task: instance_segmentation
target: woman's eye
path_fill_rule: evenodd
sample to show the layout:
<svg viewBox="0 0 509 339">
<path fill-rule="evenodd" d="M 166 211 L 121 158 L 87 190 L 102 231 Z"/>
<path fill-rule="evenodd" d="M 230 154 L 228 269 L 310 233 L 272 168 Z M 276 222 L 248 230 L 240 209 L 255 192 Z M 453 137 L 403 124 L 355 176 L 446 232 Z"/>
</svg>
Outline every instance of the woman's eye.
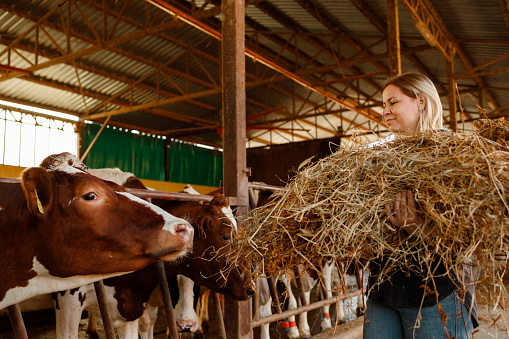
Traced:
<svg viewBox="0 0 509 339">
<path fill-rule="evenodd" d="M 85 194 L 83 197 L 84 200 L 90 201 L 96 199 L 96 197 L 97 197 L 95 193 L 87 193 L 89 194 Z"/>
<path fill-rule="evenodd" d="M 229 241 L 230 240 L 230 236 L 228 235 L 223 235 L 222 238 L 223 241 Z"/>
</svg>

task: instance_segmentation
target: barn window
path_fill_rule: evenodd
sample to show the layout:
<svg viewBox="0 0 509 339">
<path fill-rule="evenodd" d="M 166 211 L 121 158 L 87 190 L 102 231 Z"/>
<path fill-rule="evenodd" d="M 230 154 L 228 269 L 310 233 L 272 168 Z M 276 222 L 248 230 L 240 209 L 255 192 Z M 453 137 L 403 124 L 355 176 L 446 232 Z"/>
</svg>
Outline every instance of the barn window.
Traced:
<svg viewBox="0 0 509 339">
<path fill-rule="evenodd" d="M 38 166 L 43 159 L 51 154 L 66 152 L 77 154 L 77 140 L 76 125 L 74 121 L 67 119 L 62 119 L 50 116 L 52 112 L 45 110 L 37 112 L 33 112 L 29 106 L 16 105 L 21 107 L 4 107 L 5 102 L 0 102 L 0 137 L 0 164 L 25 167 Z"/>
</svg>

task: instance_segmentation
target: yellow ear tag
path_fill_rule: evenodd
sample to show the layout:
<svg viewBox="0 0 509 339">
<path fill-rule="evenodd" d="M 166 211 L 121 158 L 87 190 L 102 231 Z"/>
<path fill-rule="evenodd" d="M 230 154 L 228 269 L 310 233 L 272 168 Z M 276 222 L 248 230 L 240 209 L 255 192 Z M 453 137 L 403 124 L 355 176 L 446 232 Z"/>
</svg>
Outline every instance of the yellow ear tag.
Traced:
<svg viewBox="0 0 509 339">
<path fill-rule="evenodd" d="M 44 210 L 41 202 L 39 198 L 38 199 L 37 190 L 34 190 L 36 198 L 37 198 L 37 203 L 38 209 L 41 214 L 44 214 Z"/>
</svg>

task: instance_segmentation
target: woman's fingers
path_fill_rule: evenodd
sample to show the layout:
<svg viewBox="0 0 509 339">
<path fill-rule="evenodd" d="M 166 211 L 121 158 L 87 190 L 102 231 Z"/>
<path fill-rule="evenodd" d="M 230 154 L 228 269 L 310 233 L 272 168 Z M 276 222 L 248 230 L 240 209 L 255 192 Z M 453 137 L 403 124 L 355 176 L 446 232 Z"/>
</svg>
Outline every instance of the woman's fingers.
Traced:
<svg viewBox="0 0 509 339">
<path fill-rule="evenodd" d="M 401 193 L 398 193 L 396 196 L 394 203 L 394 211 L 395 219 L 399 221 L 399 220 L 401 216 L 400 210 L 401 206 Z"/>
<path fill-rule="evenodd" d="M 412 191 L 410 190 L 409 189 L 406 193 L 407 199 L 407 217 L 412 223 L 416 221 L 416 217 L 417 217 L 415 202 Z"/>
<path fill-rule="evenodd" d="M 406 231 L 411 234 L 412 234 L 420 223 L 420 220 L 417 214 L 416 209 L 416 204 L 411 190 L 408 190 L 397 193 L 394 202 L 394 210 L 392 214 L 389 206 L 385 206 L 385 208 L 393 225 L 401 227 Z"/>
</svg>

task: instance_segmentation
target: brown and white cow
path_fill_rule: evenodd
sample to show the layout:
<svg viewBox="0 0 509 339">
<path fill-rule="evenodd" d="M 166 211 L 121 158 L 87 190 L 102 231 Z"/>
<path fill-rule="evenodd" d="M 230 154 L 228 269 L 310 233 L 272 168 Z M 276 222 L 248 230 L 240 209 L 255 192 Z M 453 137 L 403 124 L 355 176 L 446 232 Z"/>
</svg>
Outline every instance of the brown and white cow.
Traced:
<svg viewBox="0 0 509 339">
<path fill-rule="evenodd" d="M 174 215 L 187 219 L 195 229 L 194 234 L 193 251 L 187 256 L 165 266 L 168 275 L 182 274 L 217 292 L 229 295 L 238 300 L 245 300 L 254 294 L 251 284 L 251 274 L 240 262 L 226 278 L 221 272 L 227 265 L 225 256 L 229 251 L 231 237 L 236 233 L 236 224 L 225 196 L 217 193 L 209 203 L 184 202 L 155 199 L 151 201 Z M 122 276 L 104 280 L 105 289 L 110 312 L 115 326 L 121 334 L 121 338 L 138 338 L 138 320 L 142 315 L 152 293 L 158 285 L 157 271 L 155 265 L 150 265 L 142 270 Z M 91 284 L 74 290 L 53 294 L 56 301 L 57 334 L 58 338 L 76 338 L 82 310 L 87 309 L 99 316 L 95 291 Z M 107 169 L 105 170 L 90 170 L 91 173 L 125 184 L 132 174 L 124 173 L 117 169 Z M 150 331 L 150 320 L 141 330 L 143 339 Z M 157 305 L 157 300 L 152 298 L 152 311 Z M 134 178 L 129 185 L 135 185 Z"/>
<path fill-rule="evenodd" d="M 174 217 L 160 208 L 150 204 L 126 192 L 125 188 L 110 182 L 106 182 L 77 167 L 70 166 L 68 162 L 61 162 L 50 168 L 34 167 L 22 171 L 21 183 L 0 183 L 0 277 L 0 310 L 36 295 L 75 288 L 108 277 L 140 269 L 160 259 L 173 260 L 182 256 L 192 247 L 193 229 L 186 220 Z"/>
</svg>

